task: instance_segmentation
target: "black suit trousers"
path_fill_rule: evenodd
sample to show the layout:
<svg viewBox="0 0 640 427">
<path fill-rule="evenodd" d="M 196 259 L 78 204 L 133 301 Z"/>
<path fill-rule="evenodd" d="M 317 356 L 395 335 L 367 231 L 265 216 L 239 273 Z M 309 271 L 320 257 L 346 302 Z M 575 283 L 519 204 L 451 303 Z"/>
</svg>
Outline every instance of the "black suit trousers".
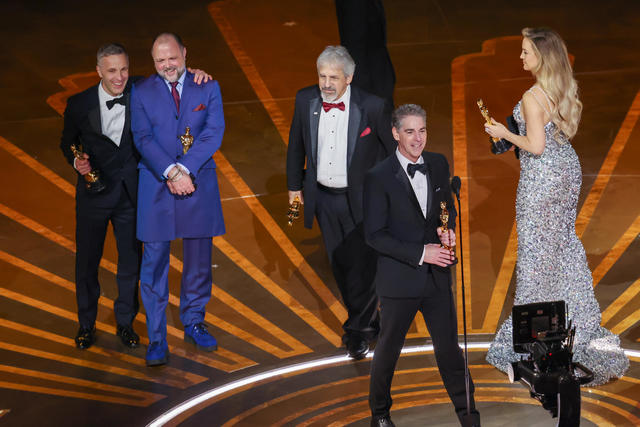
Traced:
<svg viewBox="0 0 640 427">
<path fill-rule="evenodd" d="M 120 193 L 115 195 L 115 205 L 99 203 L 87 196 L 78 198 L 76 204 L 76 293 L 80 326 L 89 327 L 94 325 L 97 315 L 98 300 L 100 296 L 100 286 L 98 278 L 99 265 L 101 260 L 108 223 L 112 223 L 118 252 L 117 275 L 118 296 L 114 303 L 115 318 L 118 325 L 131 325 L 139 309 L 138 294 L 138 287 L 141 246 L 136 237 L 136 207 L 122 182 L 117 187 L 110 190 Z"/>
<path fill-rule="evenodd" d="M 376 253 L 364 240 L 362 223 L 356 225 L 351 214 L 346 193 L 335 194 L 319 189 L 317 193 L 316 214 L 333 273 L 348 313 L 348 318 L 343 327 L 346 333 L 345 339 L 354 334 L 371 341 L 378 333 L 377 305 L 377 298 L 373 284 L 376 270 Z"/>
<path fill-rule="evenodd" d="M 406 334 L 418 310 L 422 313 L 433 343 L 436 360 L 444 385 L 460 418 L 466 411 L 465 368 L 463 354 L 458 344 L 456 315 L 451 288 L 441 289 L 429 285 L 423 298 L 398 298 L 380 297 L 380 333 L 374 354 L 371 370 L 369 401 L 373 419 L 377 419 L 389 414 L 392 403 L 390 391 L 393 376 L 398 359 L 404 343 Z M 471 411 L 479 417 L 475 409 L 473 397 L 473 384 L 470 379 Z"/>
</svg>

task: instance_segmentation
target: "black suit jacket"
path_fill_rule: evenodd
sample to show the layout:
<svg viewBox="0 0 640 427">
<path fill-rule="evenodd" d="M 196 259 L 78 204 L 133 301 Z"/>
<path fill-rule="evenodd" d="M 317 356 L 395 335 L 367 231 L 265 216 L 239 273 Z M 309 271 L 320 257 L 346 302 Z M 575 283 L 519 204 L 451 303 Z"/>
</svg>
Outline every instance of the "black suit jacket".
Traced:
<svg viewBox="0 0 640 427">
<path fill-rule="evenodd" d="M 445 200 L 449 214 L 449 228 L 454 229 L 456 213 L 451 194 L 448 163 L 445 157 L 438 153 L 423 152 L 423 157 L 428 169 L 428 195 L 427 214 L 425 218 L 406 174 L 394 153 L 366 174 L 364 189 L 364 230 L 367 243 L 379 253 L 375 282 L 377 294 L 382 297 L 409 298 L 423 296 L 427 286 L 435 286 L 442 289 L 451 285 L 450 268 L 425 263 L 419 265 L 424 246 L 428 243 L 440 243 L 436 230 L 440 223 L 440 202 Z"/>
<path fill-rule="evenodd" d="M 121 186 L 119 182 L 124 182 L 128 195 L 135 206 L 137 198 L 137 165 L 139 157 L 134 145 L 131 132 L 130 93 L 132 82 L 140 78 L 132 77 L 128 82 L 124 92 L 126 113 L 122 136 L 119 146 L 106 136 L 102 134 L 98 90 L 98 84 L 69 98 L 67 104 L 64 115 L 64 127 L 61 138 L 60 147 L 68 162 L 73 166 L 74 158 L 70 146 L 81 144 L 84 151 L 90 156 L 89 161 L 93 168 L 100 170 L 101 178 L 108 187 L 99 194 L 91 194 L 86 191 L 84 177 L 78 173 L 76 192 L 77 200 L 86 201 L 101 206 L 113 206 L 119 202 Z"/>
<path fill-rule="evenodd" d="M 396 143 L 392 136 L 390 118 L 385 112 L 385 101 L 351 85 L 349 113 L 347 162 L 348 198 L 352 215 L 356 223 L 361 223 L 363 216 L 363 207 L 362 198 L 365 173 L 373 166 L 395 150 Z M 304 211 L 304 224 L 311 229 L 316 208 L 317 174 L 316 166 L 318 142 L 318 130 L 322 100 L 319 87 L 315 85 L 299 90 L 296 96 L 294 115 L 290 131 L 287 158 L 287 182 L 288 190 L 293 191 L 303 190 L 305 206 Z"/>
</svg>

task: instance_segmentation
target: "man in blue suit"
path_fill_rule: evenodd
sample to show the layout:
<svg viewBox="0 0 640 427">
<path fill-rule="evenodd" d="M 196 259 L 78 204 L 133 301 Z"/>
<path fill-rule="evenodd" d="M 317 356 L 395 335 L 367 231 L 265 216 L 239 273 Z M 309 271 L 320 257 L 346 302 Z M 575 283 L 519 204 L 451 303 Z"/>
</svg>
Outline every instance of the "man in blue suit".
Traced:
<svg viewBox="0 0 640 427">
<path fill-rule="evenodd" d="M 205 351 L 217 350 L 217 341 L 208 332 L 204 323 L 205 307 L 210 298 L 212 283 L 211 266 L 212 238 L 225 232 L 214 160 L 212 156 L 220 147 L 224 130 L 224 119 L 219 84 L 214 80 L 202 85 L 194 85 L 192 73 L 186 72 L 185 64 L 186 50 L 179 36 L 171 33 L 162 33 L 155 38 L 152 49 L 152 55 L 157 73 L 135 85 L 131 99 L 134 142 L 141 156 L 139 170 L 137 236 L 144 244 L 140 278 L 142 299 L 146 310 L 149 341 L 146 357 L 147 366 L 163 365 L 168 361 L 168 346 L 166 338 L 166 308 L 168 301 L 168 278 L 170 242 L 177 238 L 183 238 L 183 267 L 180 301 L 180 318 L 185 328 L 184 339 Z"/>
</svg>

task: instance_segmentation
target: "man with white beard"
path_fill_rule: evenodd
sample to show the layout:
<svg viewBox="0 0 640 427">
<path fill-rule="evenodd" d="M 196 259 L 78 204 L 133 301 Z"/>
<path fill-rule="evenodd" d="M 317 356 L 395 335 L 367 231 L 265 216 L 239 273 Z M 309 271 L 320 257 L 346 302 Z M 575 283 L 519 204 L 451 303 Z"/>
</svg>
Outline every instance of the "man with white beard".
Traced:
<svg viewBox="0 0 640 427">
<path fill-rule="evenodd" d="M 287 182 L 290 204 L 297 196 L 304 205 L 304 223 L 307 228 L 312 228 L 314 216 L 318 221 L 334 275 L 348 313 L 348 318 L 343 325 L 343 341 L 351 357 L 357 360 L 363 358 L 369 350 L 369 343 L 377 337 L 378 329 L 377 297 L 372 284 L 376 269 L 376 254 L 365 242 L 362 229 L 363 211 L 363 185 L 365 173 L 377 163 L 395 151 L 396 145 L 391 132 L 390 118 L 385 112 L 385 100 L 350 85 L 355 69 L 355 64 L 345 47 L 329 45 L 317 58 L 318 84 L 299 90 L 296 96 L 294 115 L 290 132 L 287 159 Z"/>
</svg>

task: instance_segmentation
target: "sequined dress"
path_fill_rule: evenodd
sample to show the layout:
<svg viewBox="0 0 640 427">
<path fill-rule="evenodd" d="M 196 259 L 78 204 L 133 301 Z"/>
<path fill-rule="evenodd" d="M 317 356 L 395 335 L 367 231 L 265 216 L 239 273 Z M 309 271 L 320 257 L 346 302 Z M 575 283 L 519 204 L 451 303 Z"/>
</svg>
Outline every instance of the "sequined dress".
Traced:
<svg viewBox="0 0 640 427">
<path fill-rule="evenodd" d="M 520 151 L 521 168 L 516 200 L 516 217 L 518 238 L 515 305 L 547 301 L 564 300 L 567 304 L 567 318 L 572 320 L 576 328 L 576 339 L 574 345 L 574 361 L 579 362 L 594 372 L 594 380 L 588 385 L 598 385 L 622 376 L 629 367 L 629 361 L 621 349 L 618 336 L 600 326 L 601 313 L 593 291 L 591 271 L 588 266 L 583 245 L 576 235 L 575 226 L 577 204 L 582 178 L 580 163 L 576 154 L 570 143 L 563 134 L 556 138 L 556 125 L 550 121 L 545 127 L 545 149 L 541 155 L 534 155 L 524 150 Z M 512 321 L 510 315 L 501 326 L 487 354 L 487 361 L 499 369 L 506 372 L 508 365 L 522 358 L 512 350 Z M 521 135 L 527 134 L 520 101 L 513 111 Z"/>
</svg>

